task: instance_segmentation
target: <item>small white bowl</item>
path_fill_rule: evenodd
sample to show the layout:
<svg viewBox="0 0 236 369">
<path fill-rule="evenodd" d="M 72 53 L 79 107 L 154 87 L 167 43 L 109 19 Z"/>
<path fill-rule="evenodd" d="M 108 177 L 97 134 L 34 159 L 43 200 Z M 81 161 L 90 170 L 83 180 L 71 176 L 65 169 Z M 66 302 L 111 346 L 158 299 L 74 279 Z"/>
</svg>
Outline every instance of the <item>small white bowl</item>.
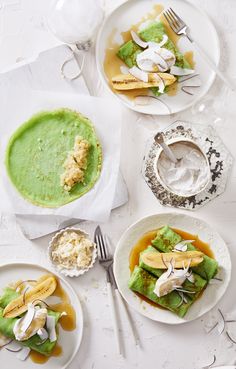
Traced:
<svg viewBox="0 0 236 369">
<path fill-rule="evenodd" d="M 88 234 L 84 231 L 78 228 L 71 227 L 67 227 L 67 228 L 62 229 L 54 235 L 52 239 L 49 244 L 48 251 L 48 255 L 51 262 L 51 263 L 56 270 L 62 274 L 69 277 L 77 277 L 82 275 L 88 271 L 93 267 L 96 260 L 97 254 L 97 249 L 96 244 L 92 241 L 93 247 L 92 259 L 89 266 L 83 269 L 73 268 L 75 269 L 69 269 L 63 268 L 65 269 L 60 269 L 57 264 L 53 261 L 52 256 L 52 251 L 54 247 L 55 242 L 61 237 L 64 232 L 75 232 L 79 234 L 83 234 L 85 237 L 91 241 Z"/>
<path fill-rule="evenodd" d="M 158 161 L 163 150 L 161 147 L 155 159 L 154 163 L 156 176 L 163 187 L 168 191 L 175 195 L 187 198 L 190 197 L 195 196 L 205 190 L 206 188 L 209 184 L 211 180 L 211 175 L 209 162 L 207 157 L 205 153 L 201 147 L 200 147 L 196 141 L 182 137 L 177 137 L 179 138 L 173 138 L 164 142 L 168 145 L 172 145 L 176 143 L 185 142 L 183 143 L 188 143 L 194 146 L 201 152 L 205 159 L 206 164 L 208 173 L 207 175 L 207 179 L 205 185 L 198 190 L 193 193 L 189 194 L 179 192 L 175 191 L 168 186 L 161 177 L 159 173 L 158 166 Z"/>
</svg>

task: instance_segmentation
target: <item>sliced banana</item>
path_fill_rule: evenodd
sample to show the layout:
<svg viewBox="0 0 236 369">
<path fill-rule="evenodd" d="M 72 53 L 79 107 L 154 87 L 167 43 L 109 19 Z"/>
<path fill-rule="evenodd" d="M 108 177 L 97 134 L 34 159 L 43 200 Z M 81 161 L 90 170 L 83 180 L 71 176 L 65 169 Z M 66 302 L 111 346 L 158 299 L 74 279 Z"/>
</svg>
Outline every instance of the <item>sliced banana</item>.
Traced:
<svg viewBox="0 0 236 369">
<path fill-rule="evenodd" d="M 56 279 L 52 276 L 46 279 L 42 282 L 38 284 L 30 290 L 29 291 L 10 302 L 6 307 L 3 312 L 3 316 L 7 318 L 13 318 L 18 316 L 27 311 L 27 305 L 38 299 L 43 300 L 52 295 L 56 288 L 57 284 L 57 283 Z"/>
<path fill-rule="evenodd" d="M 167 269 L 168 265 L 168 264 L 172 263 L 174 267 L 174 268 L 178 269 L 180 268 L 193 267 L 199 264 L 203 261 L 203 257 L 204 255 L 201 251 L 197 251 L 175 252 L 165 253 L 159 253 L 150 251 L 145 253 L 141 255 L 142 261 L 147 265 L 154 268 L 161 269 Z"/>
<path fill-rule="evenodd" d="M 164 82 L 165 86 L 167 86 L 171 85 L 176 81 L 176 77 L 168 73 L 149 73 L 149 78 L 148 82 L 144 82 L 138 79 L 130 74 L 120 74 L 112 78 L 112 85 L 114 89 L 119 90 L 127 90 L 138 89 L 154 87 L 158 87 L 160 84 L 160 79 L 154 75 L 158 75 Z"/>
</svg>

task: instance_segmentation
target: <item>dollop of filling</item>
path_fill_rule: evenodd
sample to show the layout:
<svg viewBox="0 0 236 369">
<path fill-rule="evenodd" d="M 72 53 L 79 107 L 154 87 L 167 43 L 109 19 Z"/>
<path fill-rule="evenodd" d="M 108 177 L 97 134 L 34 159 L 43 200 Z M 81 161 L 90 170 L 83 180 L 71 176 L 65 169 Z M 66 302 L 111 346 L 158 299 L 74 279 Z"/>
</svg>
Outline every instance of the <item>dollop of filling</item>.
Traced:
<svg viewBox="0 0 236 369">
<path fill-rule="evenodd" d="M 72 269 L 76 268 L 81 269 L 85 269 L 91 264 L 94 246 L 93 242 L 88 239 L 85 235 L 75 232 L 65 231 L 57 241 L 54 246 L 52 253 L 52 259 L 57 265 L 59 269 Z"/>
<path fill-rule="evenodd" d="M 24 341 L 35 335 L 37 331 L 43 328 L 46 322 L 47 314 L 47 310 L 46 308 L 42 308 L 36 307 L 32 304 L 29 304 L 28 307 L 27 313 L 21 318 L 17 320 L 14 326 L 13 330 L 15 337 L 16 341 Z"/>
<path fill-rule="evenodd" d="M 163 151 L 160 156 L 157 163 L 157 169 L 159 173 L 161 179 L 169 189 L 178 194 L 191 196 L 191 195 L 195 194 L 203 189 L 207 183 L 209 178 L 209 171 L 206 159 L 200 150 L 196 146 L 189 143 L 179 142 L 170 145 L 172 151 L 177 159 L 177 163 L 172 162 Z"/>
<path fill-rule="evenodd" d="M 90 146 L 89 142 L 85 139 L 80 136 L 76 136 L 73 150 L 69 152 L 67 157 L 63 165 L 65 170 L 61 177 L 61 185 L 66 191 L 70 191 L 75 184 L 84 181 L 84 177 L 85 171 L 87 167 L 87 159 Z"/>
<path fill-rule="evenodd" d="M 189 268 L 190 264 L 185 268 L 179 269 L 175 269 L 171 261 L 168 266 L 167 271 L 162 274 L 158 279 L 155 285 L 153 292 L 159 297 L 165 296 L 175 290 L 178 291 L 186 280 L 187 279 L 192 283 L 194 283 L 194 279 L 191 272 L 189 272 Z"/>
</svg>

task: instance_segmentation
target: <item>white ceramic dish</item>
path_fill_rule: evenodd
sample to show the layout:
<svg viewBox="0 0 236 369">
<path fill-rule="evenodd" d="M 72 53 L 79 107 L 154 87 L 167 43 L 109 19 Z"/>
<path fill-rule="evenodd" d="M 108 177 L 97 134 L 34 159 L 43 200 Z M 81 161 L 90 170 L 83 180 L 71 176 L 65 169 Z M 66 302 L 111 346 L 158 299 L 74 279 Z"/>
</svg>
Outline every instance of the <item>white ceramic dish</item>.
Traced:
<svg viewBox="0 0 236 369">
<path fill-rule="evenodd" d="M 111 13 L 105 21 L 99 33 L 96 45 L 96 61 L 100 76 L 102 80 L 112 94 L 116 96 L 121 102 L 131 109 L 142 113 L 160 115 L 167 115 L 181 111 L 188 108 L 205 95 L 214 81 L 215 74 L 208 66 L 201 57 L 194 49 L 193 45 L 185 38 L 181 38 L 177 44 L 181 52 L 193 51 L 196 64 L 195 72 L 200 74 L 202 85 L 192 97 L 180 90 L 175 96 L 170 96 L 166 95 L 161 96 L 161 100 L 168 105 L 169 109 L 164 105 L 153 99 L 152 103 L 145 105 L 135 105 L 132 100 L 128 99 L 124 95 L 114 93 L 109 86 L 109 82 L 105 74 L 103 65 L 107 46 L 107 41 L 113 32 L 115 32 L 114 41 L 120 45 L 124 44 L 120 33 L 129 30 L 131 26 L 141 20 L 143 16 L 150 12 L 153 8 L 153 6 L 159 4 L 163 5 L 165 9 L 172 7 L 184 20 L 190 27 L 192 36 L 211 57 L 215 64 L 218 65 L 220 57 L 220 52 L 219 39 L 213 24 L 205 13 L 192 3 L 185 0 L 160 0 L 157 4 L 156 0 L 130 0 L 125 2 Z"/>
<path fill-rule="evenodd" d="M 89 234 L 84 231 L 78 228 L 71 227 L 67 227 L 67 228 L 61 230 L 55 234 L 49 244 L 48 251 L 48 255 L 52 265 L 55 269 L 58 272 L 64 275 L 64 276 L 73 277 L 77 277 L 84 274 L 85 273 L 94 266 L 94 264 L 96 260 L 97 254 L 97 250 L 96 245 L 93 241 L 93 246 L 92 259 L 90 264 L 87 268 L 79 269 L 75 268 L 73 269 L 69 269 L 63 268 L 65 269 L 59 269 L 57 264 L 53 261 L 52 256 L 52 251 L 54 247 L 55 243 L 61 237 L 64 232 L 75 232 L 83 235 L 87 238 L 90 239 Z"/>
<path fill-rule="evenodd" d="M 185 198 L 197 195 L 204 191 L 209 184 L 209 183 L 211 179 L 210 167 L 208 159 L 205 153 L 201 147 L 193 140 L 188 139 L 184 138 L 174 138 L 168 141 L 165 141 L 166 144 L 171 146 L 176 143 L 181 143 L 181 142 L 185 143 L 189 143 L 199 150 L 203 156 L 204 156 L 208 174 L 207 175 L 206 181 L 204 186 L 202 187 L 197 191 L 195 193 L 187 194 L 183 192 L 174 192 L 165 182 L 161 177 L 158 168 L 158 161 L 162 152 L 163 152 L 163 149 L 160 149 L 154 163 L 155 168 L 155 172 L 159 181 L 166 190 L 174 194 L 175 195 L 185 197 Z"/>
<path fill-rule="evenodd" d="M 224 294 L 228 286 L 231 276 L 231 261 L 229 252 L 227 247 L 221 236 L 204 221 L 190 216 L 178 213 L 164 213 L 145 217 L 132 225 L 124 232 L 116 248 L 114 259 L 114 272 L 117 284 L 120 292 L 129 305 L 141 314 L 153 320 L 170 324 L 179 324 L 191 321 L 201 316 L 214 307 Z M 142 300 L 128 288 L 128 283 L 130 275 L 129 264 L 129 259 L 130 251 L 140 238 L 147 232 L 161 227 L 168 224 L 172 227 L 184 230 L 190 233 L 198 235 L 200 239 L 210 244 L 210 246 L 220 267 L 219 277 L 223 279 L 222 284 L 209 284 L 203 294 L 192 306 L 184 318 L 179 317 L 173 313 L 167 310 L 157 308 Z"/>
<path fill-rule="evenodd" d="M 79 349 L 81 343 L 83 332 L 83 311 L 78 297 L 75 292 L 66 280 L 56 274 L 59 279 L 62 286 L 68 295 L 76 313 L 76 329 L 73 331 L 64 331 L 59 326 L 59 338 L 58 343 L 63 348 L 63 352 L 61 356 L 51 358 L 41 366 L 45 369 L 65 369 L 71 363 Z M 20 279 L 24 280 L 29 279 L 36 279 L 45 274 L 52 272 L 41 266 L 33 264 L 21 263 L 13 263 L 0 266 L 0 283 L 1 289 L 11 282 L 16 281 Z M 30 369 L 38 369 L 39 365 L 32 362 L 30 358 L 28 358 L 23 362 L 17 359 L 15 353 L 8 352 L 7 350 L 1 349 L 1 360 L 5 363 L 7 368 Z"/>
</svg>

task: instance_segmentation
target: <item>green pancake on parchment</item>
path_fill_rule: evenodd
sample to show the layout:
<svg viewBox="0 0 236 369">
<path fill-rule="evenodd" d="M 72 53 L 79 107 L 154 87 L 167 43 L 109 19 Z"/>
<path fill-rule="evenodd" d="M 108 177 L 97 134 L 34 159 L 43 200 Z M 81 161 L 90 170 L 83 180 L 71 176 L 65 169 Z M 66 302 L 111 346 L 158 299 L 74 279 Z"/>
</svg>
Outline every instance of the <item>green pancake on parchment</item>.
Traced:
<svg viewBox="0 0 236 369">
<path fill-rule="evenodd" d="M 36 205 L 49 208 L 55 208 L 66 204 L 82 196 L 86 193 L 93 187 L 100 175 L 102 162 L 102 150 L 93 126 L 90 120 L 81 114 L 72 110 L 63 108 L 55 111 L 41 112 L 35 115 L 17 129 L 11 137 L 8 144 L 6 152 L 5 162 L 8 175 L 14 185 L 20 194 L 27 200 Z M 60 177 L 64 171 L 63 165 L 69 153 L 73 148 L 76 136 L 80 136 L 89 142 L 89 149 L 87 157 L 87 164 L 84 174 L 84 180 L 74 185 L 70 191 L 65 191 L 60 182 Z"/>
</svg>

